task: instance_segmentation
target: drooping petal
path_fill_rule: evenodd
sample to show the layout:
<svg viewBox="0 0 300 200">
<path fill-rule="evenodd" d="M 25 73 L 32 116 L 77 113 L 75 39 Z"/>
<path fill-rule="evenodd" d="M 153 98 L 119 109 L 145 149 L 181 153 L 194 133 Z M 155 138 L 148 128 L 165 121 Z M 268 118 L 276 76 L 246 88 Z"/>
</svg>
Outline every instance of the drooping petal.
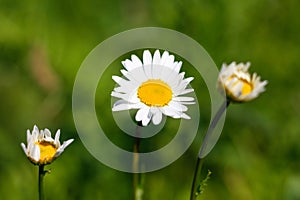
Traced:
<svg viewBox="0 0 300 200">
<path fill-rule="evenodd" d="M 149 114 L 144 118 L 142 120 L 142 124 L 143 126 L 147 126 L 149 123 L 151 119 L 152 115 L 151 113 L 147 113 Z"/>
<path fill-rule="evenodd" d="M 135 117 L 136 121 L 141 121 L 145 118 L 147 118 L 150 108 L 146 106 L 144 107 L 139 109 L 137 112 Z"/>
<path fill-rule="evenodd" d="M 152 118 L 152 121 L 154 125 L 158 125 L 162 120 L 162 113 L 163 112 L 159 111 L 155 113 Z"/>
</svg>

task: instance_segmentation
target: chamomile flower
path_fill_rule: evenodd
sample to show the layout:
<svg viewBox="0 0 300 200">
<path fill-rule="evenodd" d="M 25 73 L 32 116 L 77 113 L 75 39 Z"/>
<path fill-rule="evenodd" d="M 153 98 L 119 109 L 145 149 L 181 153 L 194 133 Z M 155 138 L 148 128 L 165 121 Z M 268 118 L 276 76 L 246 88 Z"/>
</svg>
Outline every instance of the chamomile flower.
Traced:
<svg viewBox="0 0 300 200">
<path fill-rule="evenodd" d="M 191 88 L 187 88 L 188 84 L 193 80 L 193 77 L 184 78 L 185 73 L 180 71 L 182 65 L 182 61 L 175 61 L 174 55 L 171 55 L 165 50 L 161 56 L 159 49 L 155 51 L 153 57 L 148 49 L 143 52 L 143 58 L 142 62 L 136 55 L 131 55 L 131 60 L 127 59 L 121 63 L 125 67 L 121 71 L 125 78 L 114 76 L 112 78 L 119 86 L 112 91 L 111 95 L 121 99 L 114 103 L 112 110 L 117 111 L 133 109 L 138 109 L 138 110 L 135 116 L 136 121 L 141 121 L 143 126 L 145 126 L 149 124 L 151 120 L 156 125 L 161 122 L 163 115 L 175 118 L 191 119 L 188 115 L 184 113 L 188 110 L 187 105 L 195 103 L 193 97 L 181 96 L 195 91 Z"/>
<path fill-rule="evenodd" d="M 73 142 L 73 138 L 66 141 L 61 145 L 60 141 L 59 140 L 60 134 L 60 130 L 57 131 L 54 140 L 51 136 L 51 132 L 47 129 L 41 130 L 40 131 L 36 125 L 35 125 L 31 133 L 30 134 L 30 130 L 27 130 L 27 148 L 24 143 L 20 143 L 25 153 L 31 162 L 38 165 L 42 165 L 49 164 L 61 154 L 67 146 Z"/>
<path fill-rule="evenodd" d="M 242 63 L 237 64 L 233 62 L 229 65 L 223 64 L 220 72 L 218 80 L 220 86 L 224 87 L 226 94 L 227 98 L 231 101 L 236 102 L 244 102 L 252 100 L 256 98 L 261 93 L 265 91 L 265 87 L 268 81 L 261 81 L 260 77 L 255 73 L 251 76 L 248 71 L 250 64 L 248 61 L 246 64 Z"/>
</svg>

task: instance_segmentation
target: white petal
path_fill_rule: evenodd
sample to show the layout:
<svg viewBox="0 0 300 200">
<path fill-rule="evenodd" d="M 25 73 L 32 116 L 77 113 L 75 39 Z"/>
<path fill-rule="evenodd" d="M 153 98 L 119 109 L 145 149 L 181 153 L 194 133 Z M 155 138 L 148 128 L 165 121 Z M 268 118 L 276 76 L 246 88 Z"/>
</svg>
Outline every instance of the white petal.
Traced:
<svg viewBox="0 0 300 200">
<path fill-rule="evenodd" d="M 131 59 L 133 63 L 135 66 L 135 68 L 142 67 L 142 65 L 143 65 L 141 61 L 137 56 L 133 54 L 131 57 Z"/>
<path fill-rule="evenodd" d="M 140 103 L 131 103 L 124 100 L 119 100 L 115 102 L 113 106 L 112 111 L 119 111 L 133 109 L 138 109 L 143 107 L 144 106 L 143 104 L 139 102 Z"/>
<path fill-rule="evenodd" d="M 140 102 L 140 100 L 135 97 L 136 94 L 125 93 L 124 95 L 124 93 L 120 93 L 112 91 L 111 96 L 123 99 L 124 100 L 129 102 L 134 103 Z"/>
<path fill-rule="evenodd" d="M 124 100 L 128 99 L 126 97 L 129 95 L 121 93 L 120 93 L 112 91 L 111 96 L 124 99 Z"/>
<path fill-rule="evenodd" d="M 149 113 L 150 108 L 148 106 L 144 106 L 144 107 L 138 110 L 135 117 L 136 121 L 142 121 L 145 117 L 146 119 Z"/>
<path fill-rule="evenodd" d="M 58 129 L 55 135 L 55 137 L 54 141 L 55 145 L 59 147 L 60 145 L 60 140 L 59 142 L 60 134 L 60 129 Z"/>
<path fill-rule="evenodd" d="M 145 50 L 143 53 L 143 64 L 146 65 L 151 65 L 152 63 L 152 58 L 151 54 L 149 50 Z"/>
<path fill-rule="evenodd" d="M 133 78 L 134 76 L 134 79 L 138 81 L 139 85 L 140 84 L 146 81 L 148 78 L 146 75 L 143 67 L 139 67 L 135 69 L 130 72 L 132 76 Z"/>
<path fill-rule="evenodd" d="M 135 82 L 132 84 L 138 84 L 139 82 L 133 77 L 131 73 L 127 71 L 122 69 L 121 72 L 129 81 L 130 82 Z"/>
<path fill-rule="evenodd" d="M 184 119 L 190 119 L 192 118 L 184 113 L 182 113 L 180 117 Z"/>
<path fill-rule="evenodd" d="M 126 61 L 122 61 L 122 65 L 126 68 L 124 69 L 127 69 L 127 71 L 130 71 L 137 67 L 138 66 L 134 66 L 136 65 L 131 61 L 128 59 L 124 60 Z"/>
<path fill-rule="evenodd" d="M 38 145 L 34 145 L 32 149 L 31 148 L 29 153 L 30 153 L 29 157 L 35 161 L 38 162 L 40 158 L 40 149 Z"/>
<path fill-rule="evenodd" d="M 49 129 L 45 128 L 47 129 L 44 129 L 45 138 L 46 137 L 51 137 L 51 131 L 50 133 Z"/>
<path fill-rule="evenodd" d="M 182 95 L 190 93 L 194 91 L 194 89 L 189 89 L 191 88 L 187 89 L 186 89 L 180 92 L 178 95 Z"/>
<path fill-rule="evenodd" d="M 122 82 L 128 82 L 128 81 L 118 76 L 112 76 L 112 79 L 117 83 L 118 83 L 120 86 Z"/>
<path fill-rule="evenodd" d="M 162 112 L 160 111 L 158 112 L 157 112 L 153 115 L 152 120 L 153 124 L 156 125 L 157 125 L 161 122 L 162 118 Z"/>
<path fill-rule="evenodd" d="M 179 116 L 179 115 L 178 111 L 174 110 L 172 107 L 168 106 L 165 106 L 161 108 L 161 109 L 165 115 L 172 117 L 176 118 L 174 117 L 178 116 Z"/>
<path fill-rule="evenodd" d="M 143 66 L 144 72 L 148 79 L 151 79 L 152 77 L 152 58 L 151 54 L 149 50 L 145 50 L 143 54 Z"/>
<path fill-rule="evenodd" d="M 158 79 L 160 77 L 162 68 L 164 68 L 160 65 L 154 64 L 152 66 L 152 75 L 153 79 Z"/>
<path fill-rule="evenodd" d="M 129 110 L 130 108 L 129 104 L 131 104 L 127 101 L 123 100 L 119 100 L 115 102 L 113 106 L 112 111 L 116 111 Z"/>
<path fill-rule="evenodd" d="M 181 103 L 171 100 L 173 101 L 171 101 L 167 104 L 174 109 L 181 112 L 187 111 L 189 109 L 184 105 L 181 104 Z"/>
<path fill-rule="evenodd" d="M 24 143 L 21 143 L 21 146 L 25 154 L 27 155 L 27 149 Z"/>
<path fill-rule="evenodd" d="M 146 118 L 142 119 L 142 124 L 143 126 L 147 126 L 149 123 L 151 119 L 151 116 L 147 116 Z M 149 114 L 150 114 L 150 113 L 149 112 Z"/>
<path fill-rule="evenodd" d="M 63 142 L 63 143 L 57 150 L 56 155 L 55 153 L 54 157 L 58 157 L 64 150 L 64 149 L 74 141 L 74 139 L 70 139 L 68 140 Z"/>
<path fill-rule="evenodd" d="M 158 50 L 156 50 L 153 57 L 153 61 L 152 61 L 154 65 L 156 65 L 160 64 L 160 59 L 161 61 L 160 56 L 160 51 Z"/>
<path fill-rule="evenodd" d="M 164 65 L 167 60 L 169 56 L 169 55 L 168 51 L 164 51 L 163 53 L 160 61 L 160 65 Z"/>
<path fill-rule="evenodd" d="M 193 105 L 197 102 L 192 101 L 194 102 L 181 102 L 183 101 L 179 102 L 183 105 Z"/>
<path fill-rule="evenodd" d="M 159 50 L 156 50 L 153 57 L 152 72 L 152 77 L 153 79 L 157 79 L 158 78 L 160 73 L 161 67 L 160 63 L 161 63 L 160 53 Z"/>
<path fill-rule="evenodd" d="M 34 128 L 32 132 L 31 133 L 31 141 L 37 141 L 40 133 L 38 128 L 35 124 L 34 127 Z"/>
<path fill-rule="evenodd" d="M 119 87 L 115 87 L 114 90 L 115 92 L 120 93 L 130 93 L 131 92 L 133 88 L 121 86 Z"/>
<path fill-rule="evenodd" d="M 38 132 L 39 132 L 39 130 L 37 126 L 35 124 L 33 130 L 33 131 Z"/>
<path fill-rule="evenodd" d="M 181 97 L 174 97 L 173 100 L 181 102 L 184 101 L 194 101 L 194 98 L 192 97 L 185 97 L 179 96 Z"/>
<path fill-rule="evenodd" d="M 179 73 L 180 70 L 182 66 L 182 61 L 181 61 L 174 67 L 174 71 L 178 73 Z"/>
<path fill-rule="evenodd" d="M 173 68 L 174 60 L 175 59 L 174 55 L 170 55 L 166 60 L 164 64 L 164 66 L 165 66 L 171 69 Z"/>
<path fill-rule="evenodd" d="M 28 131 L 27 129 L 27 144 L 30 143 L 31 139 L 32 141 L 32 136 L 29 129 Z"/>
<path fill-rule="evenodd" d="M 129 102 L 132 103 L 140 103 L 141 102 L 137 95 L 137 90 L 135 90 L 134 93 L 135 94 L 129 95 Z"/>
<path fill-rule="evenodd" d="M 142 125 L 144 126 L 148 125 L 149 121 L 150 122 L 152 115 L 152 113 L 148 111 L 151 109 L 147 106 L 145 106 L 139 110 L 138 111 L 135 117 L 136 121 L 142 121 Z"/>
<path fill-rule="evenodd" d="M 180 84 L 176 86 L 173 90 L 175 94 L 181 93 L 194 78 L 195 77 L 189 77 L 180 82 Z"/>
<path fill-rule="evenodd" d="M 123 88 L 121 89 L 116 89 L 119 90 L 128 92 L 132 92 L 130 91 L 133 90 L 139 86 L 138 80 L 137 82 L 136 80 L 134 81 L 131 80 L 129 81 L 123 79 L 117 84 L 121 87 Z"/>
<path fill-rule="evenodd" d="M 74 140 L 75 139 L 70 139 L 68 140 L 63 142 L 62 147 L 64 149 L 71 144 Z"/>
<path fill-rule="evenodd" d="M 44 138 L 44 130 L 40 130 L 40 133 L 38 135 L 38 141 L 42 141 Z"/>
<path fill-rule="evenodd" d="M 173 91 L 179 86 L 183 79 L 185 73 L 183 72 L 179 74 L 175 74 L 175 76 L 171 76 L 173 77 L 168 80 L 168 84 L 171 86 Z"/>
<path fill-rule="evenodd" d="M 150 107 L 150 111 L 153 115 L 154 114 L 160 111 L 158 107 Z"/>
</svg>

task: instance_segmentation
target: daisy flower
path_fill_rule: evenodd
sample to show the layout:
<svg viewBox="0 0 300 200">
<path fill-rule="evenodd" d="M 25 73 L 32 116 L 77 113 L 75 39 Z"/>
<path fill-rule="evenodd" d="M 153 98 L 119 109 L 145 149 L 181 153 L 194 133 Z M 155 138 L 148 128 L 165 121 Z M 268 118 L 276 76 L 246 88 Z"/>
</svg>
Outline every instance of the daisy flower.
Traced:
<svg viewBox="0 0 300 200">
<path fill-rule="evenodd" d="M 38 127 L 35 124 L 31 134 L 29 129 L 28 131 L 27 129 L 27 148 L 24 143 L 20 143 L 25 153 L 31 162 L 38 165 L 42 165 L 49 164 L 61 154 L 68 145 L 72 143 L 74 139 L 70 139 L 66 141 L 61 145 L 60 141 L 59 140 L 60 134 L 60 130 L 57 131 L 54 140 L 51 136 L 51 132 L 47 129 L 41 130 L 39 131 Z"/>
<path fill-rule="evenodd" d="M 219 74 L 218 81 L 220 86 L 224 87 L 226 94 L 228 99 L 234 102 L 244 102 L 252 100 L 258 96 L 261 93 L 265 91 L 265 87 L 268 82 L 266 81 L 261 81 L 260 77 L 255 73 L 251 76 L 248 71 L 250 64 L 248 61 L 246 64 L 242 63 L 237 64 L 233 62 L 229 65 L 223 64 L 221 70 Z"/>
<path fill-rule="evenodd" d="M 158 125 L 161 121 L 163 115 L 175 118 L 191 119 L 187 114 L 183 113 L 188 110 L 187 105 L 195 103 L 193 97 L 180 96 L 190 93 L 194 91 L 192 88 L 187 88 L 188 84 L 193 80 L 193 77 L 184 78 L 185 73 L 180 71 L 182 64 L 182 62 L 175 61 L 174 55 L 171 55 L 166 51 L 161 55 L 159 50 L 156 50 L 153 57 L 148 49 L 143 52 L 143 58 L 142 62 L 136 55 L 131 55 L 131 60 L 127 59 L 121 63 L 125 68 L 120 71 L 124 75 L 124 79 L 118 76 L 112 76 L 112 78 L 119 86 L 112 91 L 111 95 L 121 99 L 114 103 L 112 110 L 117 111 L 133 109 L 138 109 L 134 119 L 137 121 L 141 121 L 143 126 L 148 125 L 152 119 L 153 124 Z"/>
</svg>

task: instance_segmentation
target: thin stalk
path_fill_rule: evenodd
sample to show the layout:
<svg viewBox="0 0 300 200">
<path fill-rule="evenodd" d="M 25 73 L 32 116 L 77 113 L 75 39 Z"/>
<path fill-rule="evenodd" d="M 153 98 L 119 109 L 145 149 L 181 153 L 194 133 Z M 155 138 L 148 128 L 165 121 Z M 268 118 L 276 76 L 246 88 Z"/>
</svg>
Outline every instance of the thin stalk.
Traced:
<svg viewBox="0 0 300 200">
<path fill-rule="evenodd" d="M 193 180 L 191 191 L 190 198 L 192 200 L 196 199 L 196 198 L 198 195 L 196 190 L 198 189 L 196 188 L 199 178 L 200 172 L 201 172 L 204 160 L 205 159 L 202 159 L 198 157 L 196 164 Z"/>
<path fill-rule="evenodd" d="M 141 124 L 140 122 L 137 126 L 136 131 L 136 135 L 133 150 L 134 154 L 133 161 L 133 182 L 134 196 L 134 200 L 142 200 L 143 190 L 141 179 L 142 174 L 139 173 L 139 169 L 140 165 L 139 160 L 139 150 L 141 138 L 140 139 L 141 131 Z"/>
<path fill-rule="evenodd" d="M 198 196 L 199 194 L 197 190 L 197 185 L 200 184 L 200 181 L 199 181 L 201 173 L 202 167 L 204 160 L 205 159 L 200 157 L 200 156 L 205 149 L 208 143 L 208 140 L 213 131 L 220 119 L 227 107 L 229 106 L 230 102 L 228 99 L 227 101 L 223 103 L 217 112 L 209 126 L 205 136 L 198 155 L 195 169 L 193 179 L 190 196 L 190 200 L 195 200 Z"/>
<path fill-rule="evenodd" d="M 44 198 L 44 194 L 43 181 L 45 173 L 44 169 L 44 165 L 39 165 L 38 180 L 38 186 L 39 200 L 43 200 Z"/>
</svg>

